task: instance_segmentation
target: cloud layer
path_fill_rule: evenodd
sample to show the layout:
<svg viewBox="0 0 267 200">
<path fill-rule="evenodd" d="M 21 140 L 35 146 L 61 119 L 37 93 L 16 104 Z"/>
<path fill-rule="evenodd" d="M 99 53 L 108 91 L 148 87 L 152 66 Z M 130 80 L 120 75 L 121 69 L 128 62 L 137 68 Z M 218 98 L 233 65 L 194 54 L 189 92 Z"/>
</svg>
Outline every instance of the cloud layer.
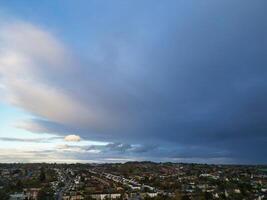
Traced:
<svg viewBox="0 0 267 200">
<path fill-rule="evenodd" d="M 145 159 L 180 160 L 223 159 L 235 162 L 266 162 L 267 150 L 266 146 L 267 114 L 267 71 L 266 14 L 261 3 L 245 1 L 217 3 L 212 1 L 198 2 L 194 6 L 189 1 L 185 3 L 175 1 L 168 4 L 162 3 L 150 5 L 150 13 L 145 9 L 140 9 L 140 2 L 133 5 L 125 5 L 130 13 L 125 12 L 101 16 L 102 22 L 91 20 L 92 38 L 84 41 L 88 46 L 84 55 L 77 55 L 67 43 L 61 41 L 58 35 L 47 29 L 28 22 L 18 21 L 1 25 L 0 38 L 0 81 L 8 102 L 32 114 L 32 119 L 17 123 L 17 127 L 38 133 L 51 133 L 65 136 L 71 133 L 79 135 L 75 138 L 69 135 L 71 141 L 79 141 L 78 137 L 88 140 L 108 141 L 108 146 L 89 150 L 104 153 L 107 148 L 118 157 L 138 159 L 145 155 Z M 65 150 L 75 147 L 64 146 Z M 80 155 L 85 159 L 87 153 Z M 96 3 L 96 9 L 102 6 Z M 113 28 L 107 28 L 111 22 Z"/>
</svg>

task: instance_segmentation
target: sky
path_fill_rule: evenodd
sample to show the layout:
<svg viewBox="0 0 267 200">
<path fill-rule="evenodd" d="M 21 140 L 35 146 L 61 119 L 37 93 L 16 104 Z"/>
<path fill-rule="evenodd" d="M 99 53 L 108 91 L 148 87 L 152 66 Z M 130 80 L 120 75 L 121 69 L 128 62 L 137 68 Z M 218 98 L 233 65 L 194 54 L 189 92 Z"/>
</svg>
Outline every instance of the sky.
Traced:
<svg viewBox="0 0 267 200">
<path fill-rule="evenodd" d="M 267 164 L 267 159 L 267 4 L 267 0 L 168 0 L 117 0 L 113 1 L 97 0 L 69 0 L 23 1 L 0 1 L 0 162 L 82 162 L 119 162 L 148 160 L 159 162 L 187 162 L 233 164 Z"/>
</svg>

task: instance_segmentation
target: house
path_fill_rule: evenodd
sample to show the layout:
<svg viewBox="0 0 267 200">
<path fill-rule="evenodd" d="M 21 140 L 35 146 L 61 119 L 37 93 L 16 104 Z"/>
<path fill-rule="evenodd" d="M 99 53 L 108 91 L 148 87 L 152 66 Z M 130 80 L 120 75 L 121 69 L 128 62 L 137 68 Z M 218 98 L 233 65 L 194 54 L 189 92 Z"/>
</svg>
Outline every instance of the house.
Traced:
<svg viewBox="0 0 267 200">
<path fill-rule="evenodd" d="M 92 198 L 98 200 L 103 200 L 107 198 L 110 199 L 116 199 L 121 197 L 121 194 L 117 193 L 113 193 L 115 194 L 95 194 L 91 195 Z"/>
<path fill-rule="evenodd" d="M 27 196 L 23 193 L 13 193 L 15 194 L 11 194 L 9 200 L 24 200 L 26 197 Z"/>
<path fill-rule="evenodd" d="M 37 200 L 37 197 L 40 190 L 40 188 L 26 188 L 28 189 L 24 189 L 24 194 L 26 195 L 27 199 L 36 200 Z"/>
</svg>

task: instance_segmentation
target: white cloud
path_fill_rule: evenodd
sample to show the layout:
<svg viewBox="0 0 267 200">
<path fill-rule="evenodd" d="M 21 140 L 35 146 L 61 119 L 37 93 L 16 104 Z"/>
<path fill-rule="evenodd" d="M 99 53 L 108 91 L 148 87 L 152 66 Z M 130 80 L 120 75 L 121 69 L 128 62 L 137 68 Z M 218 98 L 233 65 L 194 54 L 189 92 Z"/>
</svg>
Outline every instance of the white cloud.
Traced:
<svg viewBox="0 0 267 200">
<path fill-rule="evenodd" d="M 68 135 L 64 137 L 64 140 L 70 142 L 77 142 L 81 140 L 81 139 L 79 135 Z"/>
<path fill-rule="evenodd" d="M 64 67 L 61 65 L 63 60 L 69 60 L 68 53 L 63 44 L 56 39 L 53 35 L 41 28 L 31 24 L 20 21 L 19 22 L 11 23 L 3 27 L 0 32 L 2 40 L 2 44 L 6 47 L 5 51 L 8 56 L 6 61 L 10 61 L 10 64 L 16 64 L 13 62 L 22 61 L 31 61 L 33 57 L 36 60 L 42 61 L 49 64 L 48 67 L 53 67 L 57 68 Z M 23 69 L 25 67 L 23 66 L 17 68 Z M 6 50 L 11 50 L 7 52 Z M 16 49 L 16 51 L 12 50 Z"/>
<path fill-rule="evenodd" d="M 71 76 L 82 68 L 79 63 L 79 60 L 74 58 L 62 42 L 58 40 L 55 36 L 46 30 L 31 24 L 23 22 L 14 22 L 0 27 L 0 83 L 2 90 L 7 94 L 3 95 L 8 102 L 23 109 L 37 117 L 61 124 L 65 124 L 76 127 L 76 126 L 96 129 L 102 127 L 103 123 L 107 123 L 109 118 L 101 106 L 96 106 L 93 102 L 94 95 L 89 99 L 84 99 L 80 96 L 76 95 L 76 90 L 85 90 L 83 83 L 78 80 L 75 83 L 70 81 L 75 80 Z M 33 129 L 37 129 L 39 133 L 41 128 L 34 125 Z M 75 89 L 71 88 L 74 84 L 80 85 Z M 24 124 L 23 127 L 29 127 L 34 124 Z M 115 123 L 110 123 L 111 126 Z"/>
</svg>

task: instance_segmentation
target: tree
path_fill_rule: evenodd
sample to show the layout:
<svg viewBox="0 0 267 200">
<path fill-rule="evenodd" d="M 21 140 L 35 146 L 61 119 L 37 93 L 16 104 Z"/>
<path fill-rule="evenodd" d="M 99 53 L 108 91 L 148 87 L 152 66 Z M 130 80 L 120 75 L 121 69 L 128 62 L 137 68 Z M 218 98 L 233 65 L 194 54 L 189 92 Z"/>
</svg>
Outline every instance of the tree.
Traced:
<svg viewBox="0 0 267 200">
<path fill-rule="evenodd" d="M 95 200 L 89 195 L 85 197 L 84 200 Z"/>
<path fill-rule="evenodd" d="M 189 196 L 185 195 L 183 196 L 182 196 L 181 200 L 190 200 Z"/>
<path fill-rule="evenodd" d="M 21 179 L 20 181 L 19 179 L 16 183 L 16 189 L 18 190 L 22 190 L 23 186 Z"/>
<path fill-rule="evenodd" d="M 49 187 L 45 187 L 41 189 L 38 194 L 37 199 L 40 200 L 47 200 L 54 199 L 54 191 Z"/>
<path fill-rule="evenodd" d="M 0 199 L 3 200 L 8 200 L 9 198 L 9 196 L 6 191 L 2 190 L 0 190 Z"/>
<path fill-rule="evenodd" d="M 212 200 L 213 198 L 212 193 L 208 192 L 205 192 L 205 199 L 208 200 Z"/>
<path fill-rule="evenodd" d="M 40 182 L 44 182 L 46 180 L 46 176 L 44 168 L 42 167 L 41 169 L 39 178 Z"/>
</svg>

